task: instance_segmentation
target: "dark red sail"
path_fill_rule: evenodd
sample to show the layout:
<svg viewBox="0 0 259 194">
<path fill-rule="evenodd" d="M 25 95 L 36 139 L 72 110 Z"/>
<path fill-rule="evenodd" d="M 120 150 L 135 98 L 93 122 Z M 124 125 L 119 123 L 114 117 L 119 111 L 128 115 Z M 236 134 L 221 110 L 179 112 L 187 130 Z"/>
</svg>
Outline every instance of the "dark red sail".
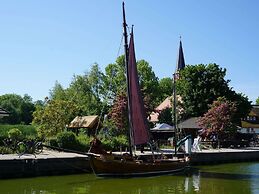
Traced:
<svg viewBox="0 0 259 194">
<path fill-rule="evenodd" d="M 133 142 L 132 141 L 133 145 L 138 145 L 142 144 L 147 143 L 149 139 L 148 130 L 147 120 L 146 113 L 144 109 L 144 105 L 143 100 L 140 89 L 136 63 L 135 53 L 134 46 L 133 29 L 132 31 L 129 46 L 129 51 L 128 72 L 128 83 L 129 91 L 128 89 L 129 95 L 129 105 L 130 117 Z"/>
</svg>

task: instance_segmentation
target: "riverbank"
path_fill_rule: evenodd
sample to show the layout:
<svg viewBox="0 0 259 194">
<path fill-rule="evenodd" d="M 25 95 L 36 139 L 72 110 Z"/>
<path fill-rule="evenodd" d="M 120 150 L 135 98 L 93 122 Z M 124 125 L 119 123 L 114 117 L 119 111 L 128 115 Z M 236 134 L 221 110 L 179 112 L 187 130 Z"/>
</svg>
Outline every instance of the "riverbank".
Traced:
<svg viewBox="0 0 259 194">
<path fill-rule="evenodd" d="M 75 174 L 82 173 L 91 172 L 90 169 L 88 156 L 74 153 L 58 152 L 50 150 L 44 150 L 44 152 L 39 155 L 27 154 L 20 156 L 16 154 L 10 154 L 0 155 L 0 178 L 16 178 L 23 177 L 44 176 L 56 175 Z"/>
<path fill-rule="evenodd" d="M 51 150 L 44 150 L 44 152 L 38 155 L 27 154 L 20 156 L 16 154 L 10 154 L 0 155 L 0 178 L 11 178 L 28 177 L 41 176 L 64 175 L 71 174 L 88 173 L 92 173 L 89 162 L 89 157 L 86 155 L 74 153 L 63 152 L 59 152 Z M 227 149 L 223 148 L 219 149 L 212 149 L 193 152 L 191 155 L 190 164 L 194 166 L 197 165 L 213 164 L 226 163 L 238 162 L 251 161 L 259 161 L 259 147 L 235 149 Z M 162 150 L 164 155 L 168 157 L 174 157 L 174 149 L 165 149 L 167 150 Z M 146 151 L 143 153 L 136 153 L 142 157 L 150 157 L 151 153 L 152 152 Z M 177 154 L 182 157 L 185 155 L 182 153 Z M 120 152 L 116 152 L 116 154 L 123 154 Z M 158 155 L 162 153 L 154 153 Z"/>
</svg>

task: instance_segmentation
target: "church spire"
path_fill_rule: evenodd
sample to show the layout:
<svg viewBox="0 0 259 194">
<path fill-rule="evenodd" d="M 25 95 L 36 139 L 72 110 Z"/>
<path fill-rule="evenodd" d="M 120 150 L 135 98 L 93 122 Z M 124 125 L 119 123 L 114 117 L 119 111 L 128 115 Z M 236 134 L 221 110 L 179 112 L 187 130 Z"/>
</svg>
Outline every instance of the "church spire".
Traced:
<svg viewBox="0 0 259 194">
<path fill-rule="evenodd" d="M 176 72 L 177 72 L 185 68 L 185 63 L 183 50 L 182 46 L 181 37 L 180 35 L 180 43 L 178 57 L 176 68 Z"/>
</svg>

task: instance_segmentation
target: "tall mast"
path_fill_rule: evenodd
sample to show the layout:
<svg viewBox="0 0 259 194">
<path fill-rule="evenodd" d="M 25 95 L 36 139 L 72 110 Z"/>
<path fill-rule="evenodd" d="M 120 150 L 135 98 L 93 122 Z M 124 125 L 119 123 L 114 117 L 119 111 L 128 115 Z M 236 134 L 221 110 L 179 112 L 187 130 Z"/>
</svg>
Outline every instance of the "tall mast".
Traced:
<svg viewBox="0 0 259 194">
<path fill-rule="evenodd" d="M 179 72 L 183 69 L 185 68 L 185 63 L 183 50 L 182 46 L 181 37 L 180 35 L 180 39 L 179 50 L 178 57 L 176 67 L 175 73 L 173 75 L 173 120 L 175 132 L 175 155 L 177 151 L 177 142 L 180 137 L 179 133 L 181 133 L 182 132 L 178 130 L 177 123 L 177 102 L 176 85 L 176 80 L 179 79 Z"/>
<path fill-rule="evenodd" d="M 123 32 L 124 37 L 124 41 L 125 59 L 126 74 L 127 88 L 127 94 L 128 108 L 129 130 L 128 134 L 129 138 L 129 149 L 130 155 L 133 155 L 132 150 L 133 145 L 132 141 L 132 125 L 130 111 L 130 102 L 129 87 L 129 78 L 128 80 L 129 75 L 128 68 L 129 58 L 128 51 L 129 53 L 128 47 L 128 43 L 127 26 L 125 13 L 124 2 L 122 3 L 123 9 L 123 28 L 124 34 Z"/>
<path fill-rule="evenodd" d="M 177 124 L 176 111 L 176 73 L 173 73 L 173 121 L 174 125 L 175 137 L 174 142 L 175 146 L 174 144 L 175 148 L 175 156 L 177 153 L 177 149 L 178 133 L 177 125 L 176 122 Z"/>
</svg>

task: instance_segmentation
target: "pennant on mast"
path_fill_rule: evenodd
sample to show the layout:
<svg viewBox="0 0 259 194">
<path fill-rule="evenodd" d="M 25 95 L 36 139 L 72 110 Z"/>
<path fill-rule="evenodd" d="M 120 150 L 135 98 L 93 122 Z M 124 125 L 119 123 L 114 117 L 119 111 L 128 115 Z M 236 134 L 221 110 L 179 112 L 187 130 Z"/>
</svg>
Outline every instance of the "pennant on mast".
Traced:
<svg viewBox="0 0 259 194">
<path fill-rule="evenodd" d="M 185 68 L 185 62 L 183 50 L 182 45 L 181 39 L 180 38 L 180 43 L 178 57 L 177 63 L 176 72 L 181 70 Z"/>
</svg>

